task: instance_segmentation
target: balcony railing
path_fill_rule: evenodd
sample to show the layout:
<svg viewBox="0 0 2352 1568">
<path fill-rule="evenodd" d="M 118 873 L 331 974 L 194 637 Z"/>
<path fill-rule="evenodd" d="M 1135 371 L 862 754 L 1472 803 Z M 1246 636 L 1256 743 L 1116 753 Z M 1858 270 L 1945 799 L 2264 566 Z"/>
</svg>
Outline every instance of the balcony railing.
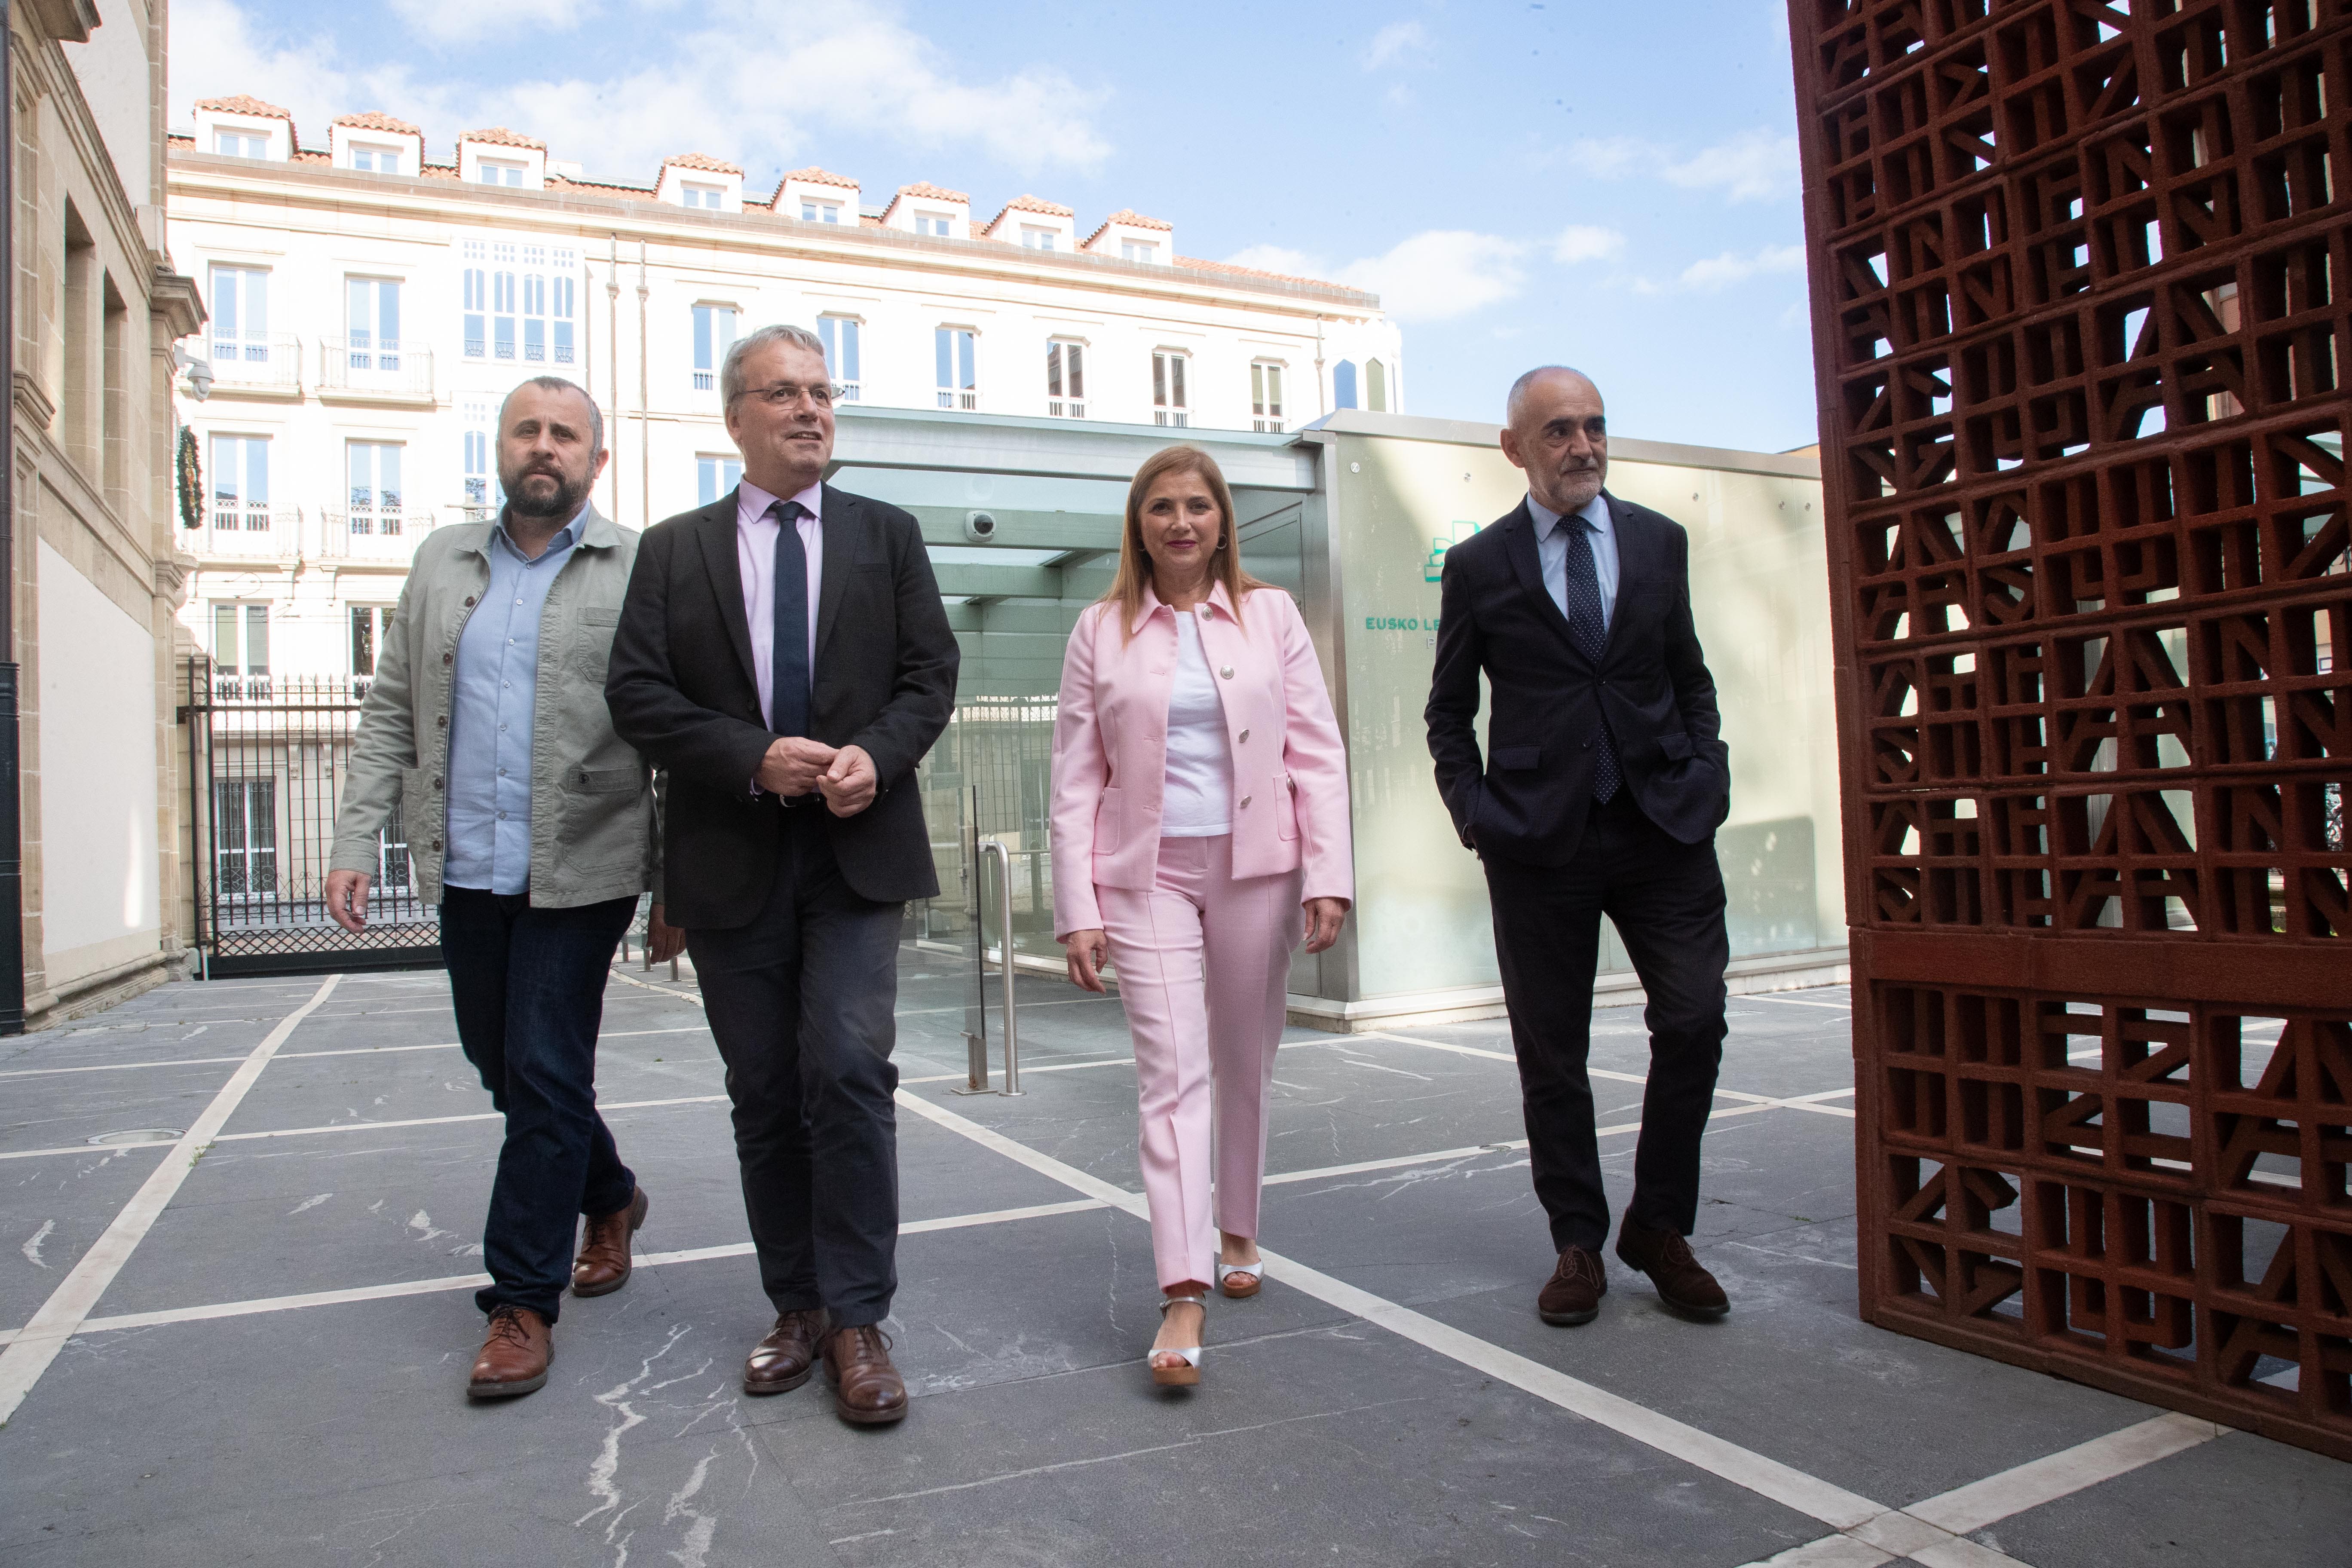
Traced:
<svg viewBox="0 0 2352 1568">
<path fill-rule="evenodd" d="M 205 511 L 205 526 L 184 534 L 184 544 L 199 557 L 242 559 L 287 559 L 299 554 L 301 512 L 297 509 L 271 510 L 267 504 L 236 503 L 217 500 Z"/>
<path fill-rule="evenodd" d="M 1048 416 L 1054 417 L 1066 417 L 1084 419 L 1086 405 L 1083 400 L 1048 399 Z"/>
<path fill-rule="evenodd" d="M 423 537 L 433 529 L 436 519 L 426 511 L 355 511 L 322 514 L 320 550 L 325 557 L 380 561 L 405 561 L 413 555 Z"/>
<path fill-rule="evenodd" d="M 434 389 L 432 352 L 406 341 L 355 336 L 322 338 L 320 344 L 320 386 L 325 390 L 370 393 L 404 396 L 431 396 Z"/>
<path fill-rule="evenodd" d="M 973 411 L 977 409 L 978 396 L 976 390 L 940 388 L 938 393 L 938 406 L 943 409 L 954 409 L 963 411 Z"/>
<path fill-rule="evenodd" d="M 210 341 L 211 370 L 214 385 L 223 388 L 264 388 L 297 390 L 300 384 L 300 352 L 298 339 L 291 335 L 248 337 L 215 336 Z"/>
</svg>

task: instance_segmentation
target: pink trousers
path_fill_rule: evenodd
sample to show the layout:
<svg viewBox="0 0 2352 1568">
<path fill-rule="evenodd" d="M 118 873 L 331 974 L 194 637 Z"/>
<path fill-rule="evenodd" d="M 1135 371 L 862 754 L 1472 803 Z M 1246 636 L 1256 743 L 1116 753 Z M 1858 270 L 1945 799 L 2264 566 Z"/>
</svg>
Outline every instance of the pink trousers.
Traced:
<svg viewBox="0 0 2352 1568">
<path fill-rule="evenodd" d="M 1097 886 L 1097 895 L 1135 1049 L 1139 1082 L 1140 1167 L 1150 1212 L 1159 1282 L 1163 1289 L 1189 1281 L 1213 1284 L 1216 1243 L 1212 1225 L 1212 1171 L 1214 1174 L 1214 1227 L 1240 1236 L 1256 1237 L 1266 1137 L 1265 1108 L 1285 1016 L 1289 956 L 1304 937 L 1301 871 L 1242 879 L 1233 878 L 1230 837 L 1160 840 L 1155 888 L 1146 892 Z"/>
</svg>

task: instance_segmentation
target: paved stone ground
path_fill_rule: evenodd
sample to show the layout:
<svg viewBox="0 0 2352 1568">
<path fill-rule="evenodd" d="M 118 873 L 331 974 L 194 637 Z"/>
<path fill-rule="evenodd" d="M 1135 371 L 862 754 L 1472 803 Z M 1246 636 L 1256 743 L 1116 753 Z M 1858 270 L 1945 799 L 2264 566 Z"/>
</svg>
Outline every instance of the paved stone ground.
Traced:
<svg viewBox="0 0 2352 1568">
<path fill-rule="evenodd" d="M 601 1094 L 653 1204 L 640 1272 L 619 1295 L 565 1305 L 549 1387 L 521 1401 L 469 1406 L 462 1384 L 481 1329 L 469 1295 L 498 1124 L 455 1046 L 440 975 L 173 985 L 68 1030 L 5 1043 L 0 1075 L 0 1399 L 24 1395 L 0 1436 L 0 1563 L 1093 1565 L 1128 1560 L 1340 1564 L 1874 1564 L 2306 1568 L 2352 1557 L 2352 1474 L 2330 1460 L 1864 1326 L 1854 1317 L 1848 1013 L 1840 990 L 1736 1000 L 1697 1246 L 1738 1303 L 1717 1325 L 1678 1321 L 1621 1267 L 1597 1323 L 1549 1330 L 1532 1310 L 1551 1258 L 1528 1184 L 1507 1034 L 1496 1023 L 1342 1038 L 1295 1031 L 1278 1063 L 1265 1241 L 1277 1261 L 1258 1300 L 1213 1305 L 1202 1388 L 1156 1393 L 1141 1366 L 1157 1300 L 1135 1166 L 1133 1079 L 1119 1009 L 1048 981 L 1024 982 L 1024 1097 L 962 1099 L 958 961 L 908 948 L 901 967 L 903 1279 L 892 1329 L 916 1401 L 898 1429 L 847 1429 L 817 1385 L 766 1401 L 739 1394 L 740 1359 L 767 1324 L 736 1190 L 719 1067 L 691 990 L 619 970 L 608 992 Z M 1645 1048 L 1635 1010 L 1600 1015 L 1602 1126 L 1622 1205 Z M 15 1331 L 104 1283 L 51 1362 Z M 92 1142 L 132 1130 L 203 1131 L 226 1114 L 209 1144 Z M 163 1206 L 133 1200 L 173 1161 L 185 1176 Z"/>
</svg>

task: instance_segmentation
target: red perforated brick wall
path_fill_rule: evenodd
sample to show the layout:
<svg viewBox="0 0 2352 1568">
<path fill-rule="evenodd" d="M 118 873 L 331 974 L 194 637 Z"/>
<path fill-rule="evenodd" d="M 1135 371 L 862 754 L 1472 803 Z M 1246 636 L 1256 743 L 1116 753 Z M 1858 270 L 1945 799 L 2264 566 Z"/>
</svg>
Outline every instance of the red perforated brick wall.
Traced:
<svg viewBox="0 0 2352 1568">
<path fill-rule="evenodd" d="M 1854 961 L 1862 1310 L 1873 1321 L 2352 1457 L 2352 856 L 2344 818 L 2352 760 L 2352 568 L 2344 476 L 2352 309 L 2352 0 L 1791 0 L 1834 611 L 1849 917 Z"/>
</svg>

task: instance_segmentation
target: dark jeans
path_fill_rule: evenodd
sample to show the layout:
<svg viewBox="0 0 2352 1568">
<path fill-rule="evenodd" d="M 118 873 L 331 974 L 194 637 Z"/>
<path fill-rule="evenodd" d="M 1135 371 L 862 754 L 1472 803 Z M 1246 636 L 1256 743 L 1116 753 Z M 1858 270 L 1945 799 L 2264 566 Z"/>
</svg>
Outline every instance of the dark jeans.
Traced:
<svg viewBox="0 0 2352 1568">
<path fill-rule="evenodd" d="M 894 1090 L 896 960 L 904 905 L 867 900 L 848 888 L 835 860 L 819 805 L 784 810 L 772 890 L 757 918 L 740 928 L 689 930 L 686 938 L 726 1072 L 745 1205 L 765 1291 L 778 1311 L 826 1308 L 836 1328 L 876 1323 L 887 1316 L 896 1287 L 895 1249 L 898 1221 Z"/>
<path fill-rule="evenodd" d="M 636 900 L 625 898 L 566 909 L 532 909 L 527 896 L 446 888 L 439 925 L 461 1046 L 507 1122 L 483 1235 L 485 1267 L 493 1282 L 476 1296 L 486 1313 L 505 1303 L 529 1308 L 553 1323 L 571 1274 L 579 1215 L 610 1213 L 628 1205 L 636 1184 L 595 1107 L 595 1050 L 609 965 L 619 940 L 633 917 Z"/>
<path fill-rule="evenodd" d="M 1502 978 L 1520 1074 L 1535 1190 L 1549 1216 L 1554 1248 L 1602 1247 L 1609 1230 L 1587 1060 L 1601 917 L 1610 917 L 1645 988 L 1651 1051 L 1629 1215 L 1643 1226 L 1688 1236 L 1694 1228 L 1699 1189 L 1699 1153 L 1727 1030 L 1725 977 L 1728 956 L 1725 889 L 1712 840 L 1687 846 L 1652 825 L 1625 789 L 1594 814 L 1573 863 L 1548 868 L 1490 857 L 1485 861 Z"/>
</svg>

